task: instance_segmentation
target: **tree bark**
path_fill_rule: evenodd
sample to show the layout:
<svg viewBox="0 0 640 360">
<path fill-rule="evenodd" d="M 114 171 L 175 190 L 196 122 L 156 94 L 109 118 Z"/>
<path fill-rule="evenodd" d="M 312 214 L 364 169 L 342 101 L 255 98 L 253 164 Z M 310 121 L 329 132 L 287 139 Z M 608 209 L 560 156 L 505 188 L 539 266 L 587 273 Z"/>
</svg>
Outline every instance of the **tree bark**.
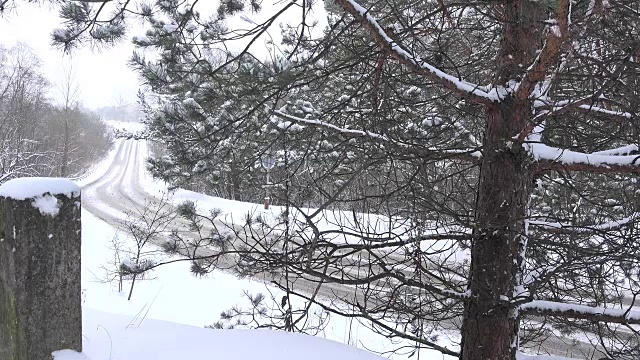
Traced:
<svg viewBox="0 0 640 360">
<path fill-rule="evenodd" d="M 513 141 L 513 137 L 521 128 L 530 114 L 527 105 L 508 102 L 507 104 L 489 108 L 487 112 L 487 123 L 485 145 L 478 190 L 473 241 L 471 255 L 471 278 L 469 286 L 472 296 L 465 309 L 464 321 L 462 331 L 462 360 L 510 360 L 515 359 L 517 348 L 518 321 L 509 302 L 513 295 L 518 274 L 521 237 L 524 229 L 523 221 L 526 214 L 526 206 L 533 179 L 527 167 L 527 156 L 520 144 L 510 145 Z"/>
<path fill-rule="evenodd" d="M 476 202 L 469 286 L 472 296 L 465 309 L 462 333 L 461 360 L 514 360 L 517 354 L 519 323 L 511 302 L 518 279 L 521 259 L 522 237 L 524 233 L 524 220 L 527 214 L 527 202 L 532 189 L 533 173 L 528 156 L 517 136 L 532 123 L 532 108 L 528 94 L 522 98 L 513 94 L 499 104 L 486 106 L 486 123 L 482 162 Z M 527 1 L 507 1 L 498 8 L 505 23 L 496 64 L 496 84 L 505 85 L 512 81 L 522 81 L 523 66 L 533 63 L 542 42 L 543 31 L 540 25 L 545 13 L 538 3 Z"/>
</svg>

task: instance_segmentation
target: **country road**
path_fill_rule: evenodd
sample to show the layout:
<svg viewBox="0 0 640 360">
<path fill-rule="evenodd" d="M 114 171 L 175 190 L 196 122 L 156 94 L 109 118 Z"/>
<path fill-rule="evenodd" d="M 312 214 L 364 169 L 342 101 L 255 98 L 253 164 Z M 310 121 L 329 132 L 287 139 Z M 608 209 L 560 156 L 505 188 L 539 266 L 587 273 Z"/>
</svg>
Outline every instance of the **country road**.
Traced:
<svg viewBox="0 0 640 360">
<path fill-rule="evenodd" d="M 145 171 L 144 162 L 149 151 L 145 141 L 130 139 L 116 140 L 116 148 L 110 157 L 92 173 L 78 182 L 82 188 L 82 205 L 84 209 L 116 228 L 123 229 L 123 220 L 127 219 L 127 213 L 136 213 L 136 208 L 142 208 L 151 201 L 159 201 L 159 192 L 149 188 L 150 181 Z M 331 300 L 338 299 L 362 299 L 362 294 L 356 291 L 354 287 L 337 284 L 324 284 L 317 290 L 317 282 L 296 277 L 293 288 L 299 292 L 309 294 L 317 291 L 317 295 L 322 298 Z M 544 350 L 536 349 L 549 354 L 583 359 L 587 358 L 586 354 L 593 354 L 593 345 L 569 338 L 551 336 L 543 344 Z M 450 321 L 444 328 L 456 329 L 458 321 Z M 185 221 L 177 219 L 176 227 L 184 227 Z M 223 267 L 233 267 L 231 263 L 222 263 Z"/>
<path fill-rule="evenodd" d="M 158 203 L 161 196 L 156 192 L 145 188 L 145 181 L 144 162 L 147 152 L 147 146 L 143 141 L 131 140 L 120 140 L 117 144 L 116 154 L 111 163 L 106 167 L 103 175 L 96 179 L 89 179 L 81 181 L 82 193 L 82 204 L 83 208 L 114 227 L 124 230 L 123 223 L 127 218 L 129 214 L 134 214 L 152 201 Z M 334 284 L 324 284 L 319 294 L 332 297 L 337 293 L 343 296 L 352 296 L 354 289 Z M 307 290 L 314 291 L 316 283 L 310 282 L 303 279 L 297 280 L 298 290 Z M 176 228 L 184 228 L 188 224 L 183 219 L 178 218 L 174 220 Z M 220 264 L 222 268 L 233 268 L 233 263 L 225 263 L 223 257 Z M 205 249 L 199 249 L 199 256 L 209 255 L 204 253 Z M 231 225 L 221 223 L 221 227 L 227 227 Z M 306 282 L 306 286 L 301 285 Z"/>
</svg>

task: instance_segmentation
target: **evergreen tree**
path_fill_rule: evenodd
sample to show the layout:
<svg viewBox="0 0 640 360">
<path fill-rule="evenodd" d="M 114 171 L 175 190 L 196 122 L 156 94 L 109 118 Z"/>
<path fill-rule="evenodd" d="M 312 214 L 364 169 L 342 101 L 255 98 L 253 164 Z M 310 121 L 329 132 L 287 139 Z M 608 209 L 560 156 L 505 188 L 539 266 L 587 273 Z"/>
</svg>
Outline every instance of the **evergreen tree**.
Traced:
<svg viewBox="0 0 640 360">
<path fill-rule="evenodd" d="M 149 61 L 136 56 L 134 62 L 158 98 L 159 108 L 151 115 L 151 135 L 167 146 L 169 157 L 152 163 L 158 176 L 188 178 L 197 173 L 218 187 L 229 182 L 215 177 L 216 165 L 231 176 L 239 168 L 248 174 L 264 153 L 277 153 L 285 164 L 277 197 L 299 211 L 285 214 L 287 229 L 281 236 L 246 230 L 223 248 L 234 253 L 245 274 L 294 274 L 301 282 L 350 285 L 353 292 L 341 292 L 331 305 L 279 281 L 279 285 L 336 313 L 368 320 L 378 331 L 464 359 L 514 359 L 519 350 L 533 348 L 557 329 L 567 333 L 579 332 L 595 344 L 584 357 L 630 359 L 639 357 L 637 326 L 640 316 L 631 306 L 639 292 L 638 177 L 640 171 L 638 105 L 640 3 L 634 0 L 460 2 L 412 0 L 380 3 L 339 0 L 329 5 L 329 24 L 320 34 L 311 22 L 312 4 L 306 1 L 283 4 L 273 17 L 242 32 L 227 28 L 226 20 L 246 10 L 259 10 L 258 2 L 224 1 L 213 16 L 200 16 L 194 4 L 163 0 L 139 10 L 151 26 L 148 36 L 135 39 L 138 46 L 159 49 L 159 58 Z M 270 47 L 281 56 L 267 61 L 249 51 L 288 10 L 298 12 L 302 21 L 283 27 L 282 44 Z M 460 351 L 441 346 L 429 335 L 450 327 L 461 330 Z M 85 23 L 92 8 L 81 8 L 59 40 L 63 44 L 73 43 L 75 24 Z M 105 41 L 117 38 L 122 22 L 114 19 L 113 31 L 100 30 L 94 38 Z M 305 211 L 302 206 L 311 202 L 318 210 Z M 225 50 L 232 44 L 240 44 L 237 51 Z M 289 232 L 290 215 L 297 230 Z M 208 258 L 213 265 L 220 254 Z"/>
</svg>

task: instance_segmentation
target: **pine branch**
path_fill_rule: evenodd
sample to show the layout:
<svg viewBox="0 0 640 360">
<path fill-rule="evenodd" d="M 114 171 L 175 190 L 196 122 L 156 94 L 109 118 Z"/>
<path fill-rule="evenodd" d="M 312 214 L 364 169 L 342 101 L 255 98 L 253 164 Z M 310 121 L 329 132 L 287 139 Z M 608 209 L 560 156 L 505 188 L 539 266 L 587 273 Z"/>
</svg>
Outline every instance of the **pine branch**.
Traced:
<svg viewBox="0 0 640 360">
<path fill-rule="evenodd" d="M 559 317 L 588 320 L 592 321 L 625 324 L 640 324 L 640 311 L 628 309 L 614 309 L 581 305 L 539 300 L 533 301 L 519 306 L 520 313 L 531 315 L 554 316 Z"/>
<path fill-rule="evenodd" d="M 492 91 L 476 84 L 470 83 L 446 73 L 429 63 L 418 58 L 413 54 L 408 51 L 389 36 L 382 27 L 369 12 L 369 11 L 353 0 L 336 0 L 340 5 L 355 18 L 361 21 L 364 27 L 366 27 L 376 43 L 398 61 L 406 66 L 413 71 L 440 85 L 458 95 L 474 103 L 489 104 L 500 101 L 500 97 L 496 91 Z"/>
</svg>

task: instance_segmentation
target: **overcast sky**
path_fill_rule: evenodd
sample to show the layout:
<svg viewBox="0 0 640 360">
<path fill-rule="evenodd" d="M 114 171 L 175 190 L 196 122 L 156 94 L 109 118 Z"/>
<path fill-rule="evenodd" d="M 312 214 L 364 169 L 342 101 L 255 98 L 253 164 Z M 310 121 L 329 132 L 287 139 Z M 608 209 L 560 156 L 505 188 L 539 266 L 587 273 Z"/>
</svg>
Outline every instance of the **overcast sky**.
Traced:
<svg viewBox="0 0 640 360">
<path fill-rule="evenodd" d="M 10 47 L 18 42 L 23 42 L 29 45 L 35 51 L 42 61 L 42 71 L 52 84 L 50 96 L 55 100 L 60 99 L 56 86 L 63 82 L 65 71 L 71 64 L 80 89 L 81 102 L 85 107 L 92 108 L 118 104 L 120 98 L 129 102 L 135 102 L 139 81 L 137 75 L 126 65 L 134 46 L 127 40 L 111 49 L 96 51 L 85 47 L 75 50 L 71 57 L 51 47 L 50 34 L 53 29 L 61 26 L 56 6 L 39 6 L 31 4 L 21 4 L 17 10 L 4 15 L 0 20 L 0 44 L 6 47 Z"/>
<path fill-rule="evenodd" d="M 84 107 L 92 109 L 104 106 L 116 105 L 122 102 L 135 103 L 140 81 L 136 73 L 129 68 L 127 63 L 134 49 L 130 39 L 135 35 L 145 34 L 143 27 L 139 21 L 128 24 L 130 29 L 124 41 L 113 48 L 94 50 L 85 46 L 77 49 L 69 56 L 51 46 L 50 35 L 53 29 L 61 27 L 57 5 L 38 5 L 21 3 L 16 10 L 4 14 L 0 19 L 0 44 L 8 48 L 19 42 L 27 43 L 40 58 L 43 64 L 42 71 L 51 83 L 50 97 L 59 103 L 60 95 L 59 86 L 64 82 L 66 70 L 71 66 L 80 90 L 80 101 Z M 282 8 L 284 3 L 280 0 L 263 1 L 263 9 L 260 14 L 247 14 L 230 19 L 227 25 L 235 30 L 252 28 L 253 21 L 260 23 Z M 277 45 L 281 40 L 278 20 L 269 31 L 269 35 L 255 42 L 251 52 L 258 57 L 267 58 L 263 43 L 269 36 Z M 320 19 L 320 30 L 326 23 L 326 14 L 322 1 L 317 1 L 307 20 L 310 24 L 315 19 Z M 279 18 L 294 23 L 300 22 L 300 8 L 293 7 Z M 211 10 L 215 10 L 215 3 L 211 2 Z M 231 50 L 237 46 L 227 44 Z M 238 49 L 244 47 L 238 44 Z"/>
</svg>

